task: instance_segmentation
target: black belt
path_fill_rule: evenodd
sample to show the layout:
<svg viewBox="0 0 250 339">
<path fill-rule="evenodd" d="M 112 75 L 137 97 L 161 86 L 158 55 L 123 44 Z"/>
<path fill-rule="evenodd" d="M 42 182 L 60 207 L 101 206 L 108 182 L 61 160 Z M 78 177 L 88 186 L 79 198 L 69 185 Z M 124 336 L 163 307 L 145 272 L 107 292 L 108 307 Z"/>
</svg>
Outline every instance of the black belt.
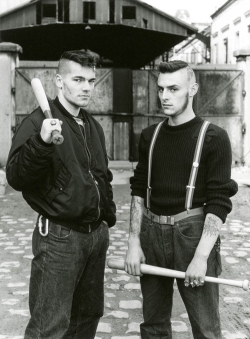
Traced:
<svg viewBox="0 0 250 339">
<path fill-rule="evenodd" d="M 77 229 L 78 232 L 87 233 L 91 233 L 97 229 L 100 225 L 102 223 L 103 219 L 101 216 L 97 221 L 93 222 L 85 223 L 86 222 L 81 223 Z M 41 235 L 46 236 L 48 233 L 48 229 L 49 225 L 48 221 L 47 223 L 45 222 L 49 220 L 39 214 L 37 220 L 37 225 L 39 225 L 39 221 L 40 217 L 41 216 L 41 226 L 40 224 L 41 231 L 43 234 Z M 49 221 L 59 225 L 61 224 L 53 221 Z M 71 229 L 71 228 L 66 226 L 60 225 L 62 226 Z"/>
<path fill-rule="evenodd" d="M 99 227 L 102 222 L 102 220 L 100 217 L 97 221 L 89 223 L 82 223 L 79 227 L 79 232 L 88 233 L 90 233 L 94 231 Z"/>
</svg>

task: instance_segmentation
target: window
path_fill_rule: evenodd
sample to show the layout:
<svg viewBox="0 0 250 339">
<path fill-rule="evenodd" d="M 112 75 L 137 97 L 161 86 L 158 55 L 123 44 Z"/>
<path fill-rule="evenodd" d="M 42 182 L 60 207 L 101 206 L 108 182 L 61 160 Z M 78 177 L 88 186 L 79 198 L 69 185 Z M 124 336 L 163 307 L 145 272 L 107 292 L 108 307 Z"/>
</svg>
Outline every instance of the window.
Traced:
<svg viewBox="0 0 250 339">
<path fill-rule="evenodd" d="M 218 63 L 218 45 L 216 44 L 214 44 L 213 55 L 213 63 L 216 64 Z"/>
<path fill-rule="evenodd" d="M 224 63 L 227 64 L 228 62 L 228 39 L 226 39 L 228 38 L 224 39 Z"/>
<path fill-rule="evenodd" d="M 235 37 L 235 50 L 239 50 L 240 46 L 240 41 L 239 40 L 240 34 L 239 36 L 239 32 L 240 31 L 236 32 Z"/>
<path fill-rule="evenodd" d="M 148 20 L 147 20 L 143 18 L 142 21 L 143 19 L 143 27 L 147 29 L 148 27 Z"/>
<path fill-rule="evenodd" d="M 43 7 L 43 17 L 54 18 L 56 18 L 56 4 L 44 4 Z"/>
<path fill-rule="evenodd" d="M 83 2 L 83 22 L 88 23 L 89 20 L 95 20 L 96 18 L 96 3 L 92 1 L 90 2 Z"/>
<path fill-rule="evenodd" d="M 69 22 L 69 0 L 59 0 L 58 3 L 58 21 L 61 22 Z"/>
<path fill-rule="evenodd" d="M 109 3 L 110 14 L 109 17 L 109 23 L 115 23 L 115 0 L 110 0 Z"/>
<path fill-rule="evenodd" d="M 123 6 L 122 11 L 122 15 L 123 19 L 134 20 L 136 19 L 136 7 L 134 6 Z"/>
<path fill-rule="evenodd" d="M 193 48 L 191 52 L 191 63 L 194 64 L 195 62 L 196 50 Z"/>
</svg>

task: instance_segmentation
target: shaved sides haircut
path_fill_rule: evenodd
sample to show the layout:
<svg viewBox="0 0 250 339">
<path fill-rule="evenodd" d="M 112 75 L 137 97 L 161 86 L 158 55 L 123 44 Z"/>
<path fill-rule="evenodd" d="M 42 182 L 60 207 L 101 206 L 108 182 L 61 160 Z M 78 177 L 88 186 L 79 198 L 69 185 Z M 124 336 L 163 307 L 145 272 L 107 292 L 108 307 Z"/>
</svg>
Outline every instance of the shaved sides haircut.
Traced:
<svg viewBox="0 0 250 339">
<path fill-rule="evenodd" d="M 196 82 L 196 79 L 195 74 L 193 70 L 189 65 L 189 64 L 183 61 L 179 60 L 173 60 L 175 61 L 165 62 L 161 62 L 158 67 L 159 72 L 164 74 L 165 73 L 172 73 L 182 69 L 186 69 L 187 71 L 187 79 L 189 83 L 192 79 L 192 81 Z"/>
<path fill-rule="evenodd" d="M 62 74 L 67 72 L 67 65 L 68 61 L 73 61 L 81 65 L 82 67 L 91 68 L 95 71 L 96 63 L 95 56 L 91 53 L 87 51 L 83 50 L 76 50 L 72 51 L 67 51 L 63 53 L 59 61 L 57 72 L 58 74 Z"/>
</svg>

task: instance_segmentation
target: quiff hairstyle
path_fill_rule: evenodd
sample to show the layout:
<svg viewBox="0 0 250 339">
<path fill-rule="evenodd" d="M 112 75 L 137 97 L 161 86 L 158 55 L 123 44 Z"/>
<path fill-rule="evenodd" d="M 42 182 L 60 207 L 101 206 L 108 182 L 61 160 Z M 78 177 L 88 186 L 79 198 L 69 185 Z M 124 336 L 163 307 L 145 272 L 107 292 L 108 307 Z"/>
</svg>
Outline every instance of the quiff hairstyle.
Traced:
<svg viewBox="0 0 250 339">
<path fill-rule="evenodd" d="M 66 51 L 62 54 L 60 59 L 59 62 L 57 72 L 58 70 L 58 74 L 61 74 L 63 72 L 64 66 L 64 61 L 67 60 L 73 61 L 81 65 L 82 67 L 91 68 L 95 71 L 96 64 L 96 60 L 94 55 L 91 52 L 83 50 L 75 50 L 73 51 Z"/>
<path fill-rule="evenodd" d="M 193 69 L 189 66 L 189 64 L 183 61 L 179 60 L 173 60 L 175 61 L 165 62 L 161 62 L 158 67 L 158 71 L 161 73 L 172 73 L 177 71 L 181 69 L 187 69 L 187 79 L 189 83 L 192 79 L 195 81 L 196 81 L 195 76 Z"/>
</svg>

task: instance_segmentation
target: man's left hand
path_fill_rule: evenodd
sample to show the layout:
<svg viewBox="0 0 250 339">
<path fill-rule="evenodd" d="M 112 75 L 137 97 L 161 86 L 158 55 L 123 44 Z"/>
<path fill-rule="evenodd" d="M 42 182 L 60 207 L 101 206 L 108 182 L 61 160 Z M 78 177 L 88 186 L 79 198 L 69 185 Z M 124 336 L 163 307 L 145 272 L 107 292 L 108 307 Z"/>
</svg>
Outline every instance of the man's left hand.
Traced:
<svg viewBox="0 0 250 339">
<path fill-rule="evenodd" d="M 192 287 L 196 287 L 203 286 L 205 282 L 205 277 L 207 269 L 207 259 L 200 257 L 194 256 L 194 257 L 188 267 L 185 275 L 185 279 L 184 283 L 186 287 L 190 285 Z"/>
</svg>

